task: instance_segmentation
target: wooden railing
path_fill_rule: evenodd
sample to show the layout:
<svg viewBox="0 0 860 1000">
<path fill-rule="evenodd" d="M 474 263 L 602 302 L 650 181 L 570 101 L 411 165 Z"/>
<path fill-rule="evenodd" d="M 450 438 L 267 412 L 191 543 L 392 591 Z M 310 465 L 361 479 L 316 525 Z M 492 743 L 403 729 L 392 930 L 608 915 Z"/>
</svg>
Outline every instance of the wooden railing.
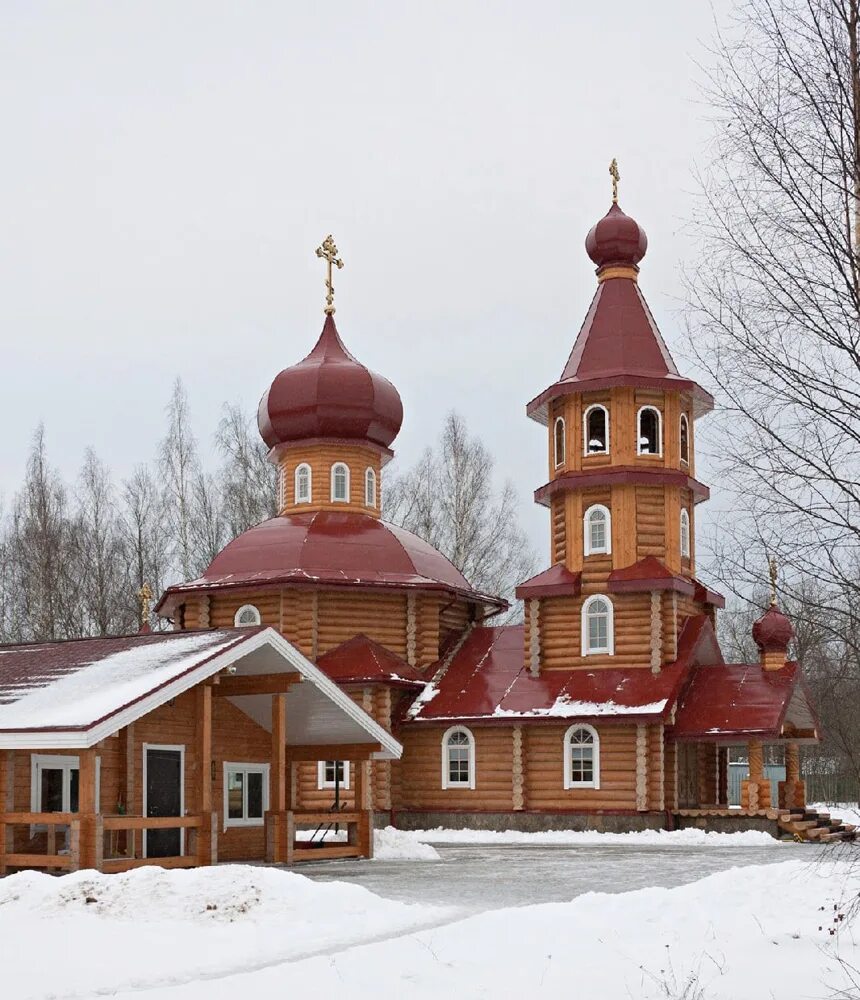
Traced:
<svg viewBox="0 0 860 1000">
<path fill-rule="evenodd" d="M 126 815 L 102 816 L 100 824 L 103 834 L 109 835 L 109 849 L 101 864 L 101 870 L 106 873 L 117 873 L 153 864 L 165 868 L 195 868 L 199 863 L 197 836 L 203 824 L 203 818 L 199 816 L 167 817 L 150 817 Z M 188 830 L 189 834 L 184 853 L 177 856 L 144 858 L 137 858 L 137 832 L 158 829 L 177 829 Z M 126 832 L 126 853 L 117 856 L 114 848 L 113 837 L 120 832 Z"/>
<path fill-rule="evenodd" d="M 267 830 L 267 860 L 290 864 L 303 861 L 372 856 L 372 818 L 369 810 L 331 811 L 300 811 L 294 810 L 281 813 L 268 813 L 266 818 Z M 328 844 L 324 840 L 315 846 L 298 846 L 295 839 L 297 825 L 310 826 L 324 826 L 344 825 L 347 830 L 347 841 Z"/>
<path fill-rule="evenodd" d="M 0 814 L 0 875 L 10 868 L 40 868 L 70 870 L 75 870 L 80 837 L 79 815 L 71 813 L 9 812 Z M 14 843 L 13 831 L 8 829 L 16 826 L 45 827 L 45 852 L 7 850 L 10 840 Z M 68 839 L 69 847 L 61 853 L 57 849 L 59 828 L 68 828 Z M 66 838 L 64 830 L 61 835 L 65 844 Z M 31 842 L 35 839 L 32 834 L 27 837 Z"/>
</svg>

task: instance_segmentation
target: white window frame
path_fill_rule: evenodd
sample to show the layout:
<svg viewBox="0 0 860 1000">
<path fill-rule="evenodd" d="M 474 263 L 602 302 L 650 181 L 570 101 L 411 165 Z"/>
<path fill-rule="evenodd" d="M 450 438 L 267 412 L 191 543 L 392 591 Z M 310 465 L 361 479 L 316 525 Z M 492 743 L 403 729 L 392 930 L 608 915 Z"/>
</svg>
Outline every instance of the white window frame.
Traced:
<svg viewBox="0 0 860 1000">
<path fill-rule="evenodd" d="M 640 407 L 637 413 L 636 427 L 637 455 L 645 455 L 659 457 L 663 456 L 663 439 L 662 414 L 658 407 L 649 404 Z M 657 452 L 644 451 L 642 443 L 641 418 L 643 413 L 648 410 L 653 411 L 657 416 Z"/>
<path fill-rule="evenodd" d="M 234 626 L 239 627 L 251 627 L 262 624 L 260 611 L 257 607 L 251 604 L 245 604 L 238 609 L 234 616 Z M 240 621 L 241 616 L 247 611 L 253 611 L 256 617 L 256 621 L 252 623 Z"/>
<path fill-rule="evenodd" d="M 294 500 L 295 504 L 311 503 L 312 498 L 312 471 L 311 466 L 307 463 L 300 463 L 296 468 L 294 474 Z M 307 471 L 307 496 L 301 496 L 299 482 L 301 473 Z"/>
<path fill-rule="evenodd" d="M 563 746 L 564 760 L 564 789 L 588 788 L 600 789 L 600 740 L 598 732 L 593 726 L 583 723 L 575 723 L 569 727 L 564 736 Z M 571 761 L 571 747 L 573 734 L 581 730 L 588 732 L 593 738 L 592 752 L 593 774 L 593 781 L 573 781 L 571 777 L 572 772 Z"/>
<path fill-rule="evenodd" d="M 681 508 L 679 519 L 680 525 L 680 554 L 682 558 L 691 559 L 691 529 L 690 516 L 689 511 L 685 508 Z"/>
<path fill-rule="evenodd" d="M 690 425 L 686 413 L 681 413 L 679 421 L 679 458 L 682 463 L 689 466 L 690 444 Z M 685 425 L 687 429 L 687 456 L 684 458 L 683 449 L 683 429 Z"/>
<path fill-rule="evenodd" d="M 264 825 L 265 819 L 265 814 L 269 809 L 269 782 L 271 765 L 267 763 L 225 762 L 223 764 L 223 830 L 233 827 L 259 827 Z M 247 817 L 247 795 L 248 789 L 247 780 L 243 779 L 243 818 L 229 818 L 228 783 L 228 778 L 231 773 L 241 773 L 246 777 L 249 773 L 262 774 L 262 795 L 263 817 Z"/>
<path fill-rule="evenodd" d="M 142 743 L 142 816 L 147 817 L 147 766 L 148 750 L 178 751 L 180 755 L 180 816 L 186 816 L 185 762 L 186 756 L 186 748 L 184 744 L 177 745 Z M 180 830 L 180 855 L 185 855 L 186 830 L 183 826 Z M 143 829 L 142 839 L 143 848 L 142 853 L 143 857 L 147 858 L 147 830 Z"/>
<path fill-rule="evenodd" d="M 591 404 L 586 409 L 583 416 L 583 455 L 605 455 L 610 453 L 610 419 L 609 410 L 604 404 Z M 605 424 L 605 449 L 593 451 L 589 449 L 588 432 L 589 415 L 596 409 L 602 410 L 604 414 Z"/>
<path fill-rule="evenodd" d="M 336 462 L 331 466 L 330 477 L 330 490 L 331 502 L 336 503 L 348 503 L 350 498 L 350 470 L 348 465 L 343 462 Z M 345 470 L 345 496 L 341 498 L 336 497 L 335 484 L 336 473 L 339 468 Z"/>
<path fill-rule="evenodd" d="M 80 774 L 80 759 L 78 755 L 53 754 L 31 754 L 31 812 L 41 813 L 40 777 L 42 769 L 63 771 L 63 797 L 62 808 L 58 811 L 66 813 L 70 812 L 70 772 L 77 769 Z M 97 814 L 101 811 L 100 807 L 101 757 L 96 756 L 96 767 L 95 810 Z M 30 825 L 30 835 L 48 829 L 45 824 Z"/>
<path fill-rule="evenodd" d="M 325 772 L 327 760 L 320 760 L 317 764 L 317 786 L 319 790 L 331 790 L 336 788 L 336 784 L 334 780 L 330 781 L 326 779 Z M 335 764 L 339 762 L 343 764 L 343 768 L 344 780 L 340 782 L 339 786 L 340 790 L 350 790 L 350 775 L 351 769 L 349 760 L 332 759 Z"/>
<path fill-rule="evenodd" d="M 473 733 L 466 727 L 458 725 L 449 728 L 443 735 L 441 744 L 442 772 L 442 789 L 474 790 L 476 786 L 476 747 Z M 468 738 L 468 782 L 450 782 L 448 747 L 449 738 L 456 733 L 462 733 Z"/>
<path fill-rule="evenodd" d="M 584 553 L 586 557 L 593 554 L 611 554 L 612 549 L 611 512 L 608 507 L 602 504 L 592 504 L 586 511 L 583 518 L 584 546 Z M 602 512 L 605 516 L 606 532 L 606 544 L 604 548 L 593 548 L 591 543 L 590 516 L 596 511 Z"/>
<path fill-rule="evenodd" d="M 583 603 L 581 614 L 581 640 L 582 656 L 614 655 L 614 606 L 612 602 L 605 594 L 594 594 Z M 590 607 L 598 600 L 606 602 L 608 606 L 607 635 L 607 648 L 595 649 L 589 649 L 589 642 L 588 617 Z"/>
<path fill-rule="evenodd" d="M 554 467 L 558 468 L 564 465 L 566 460 L 566 427 L 564 418 L 560 416 L 554 421 L 553 428 L 553 441 Z M 561 447 L 559 450 L 559 439 L 558 435 L 559 425 L 561 428 Z"/>
<path fill-rule="evenodd" d="M 377 508 L 377 478 L 375 470 L 371 467 L 367 467 L 365 471 L 365 506 L 372 508 Z"/>
</svg>

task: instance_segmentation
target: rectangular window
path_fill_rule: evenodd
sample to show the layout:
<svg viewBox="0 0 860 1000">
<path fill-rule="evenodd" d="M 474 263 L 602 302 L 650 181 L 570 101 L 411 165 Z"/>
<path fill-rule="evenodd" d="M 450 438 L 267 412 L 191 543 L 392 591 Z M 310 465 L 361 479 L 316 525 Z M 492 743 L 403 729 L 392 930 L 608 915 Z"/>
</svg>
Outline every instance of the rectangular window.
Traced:
<svg viewBox="0 0 860 1000">
<path fill-rule="evenodd" d="M 268 797 L 270 764 L 235 763 L 224 762 L 224 827 L 239 826 L 263 826 L 265 813 L 268 808 Z"/>
<path fill-rule="evenodd" d="M 75 755 L 53 755 L 31 754 L 31 812 L 77 812 L 79 808 L 79 757 Z M 101 759 L 96 757 L 96 812 L 100 812 L 100 781 Z"/>
<path fill-rule="evenodd" d="M 590 746 L 575 746 L 570 747 L 571 759 L 571 768 L 570 779 L 571 783 L 592 783 L 594 779 L 593 758 L 593 751 Z"/>
<path fill-rule="evenodd" d="M 470 748 L 467 746 L 452 746 L 448 748 L 449 762 L 449 784 L 454 785 L 468 785 L 470 781 L 469 770 L 469 762 Z"/>
<path fill-rule="evenodd" d="M 318 789 L 334 789 L 336 785 L 336 778 L 341 790 L 349 790 L 349 766 L 347 761 L 319 761 L 318 766 Z"/>
<path fill-rule="evenodd" d="M 602 650 L 608 648 L 608 639 L 607 622 L 605 616 L 591 616 L 588 623 L 589 629 L 589 650 Z"/>
</svg>

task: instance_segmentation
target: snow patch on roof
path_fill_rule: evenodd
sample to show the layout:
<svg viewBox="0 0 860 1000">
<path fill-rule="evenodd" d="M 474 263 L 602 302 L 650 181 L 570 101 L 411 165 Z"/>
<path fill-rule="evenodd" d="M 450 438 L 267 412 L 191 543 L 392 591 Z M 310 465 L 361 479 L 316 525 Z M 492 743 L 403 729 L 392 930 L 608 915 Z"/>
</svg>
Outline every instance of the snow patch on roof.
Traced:
<svg viewBox="0 0 860 1000">
<path fill-rule="evenodd" d="M 668 704 L 666 699 L 637 706 L 621 705 L 614 701 L 597 702 L 572 700 L 566 695 L 561 695 L 547 708 L 538 707 L 530 710 L 520 711 L 496 707 L 493 712 L 493 717 L 498 718 L 536 717 L 563 718 L 642 715 L 660 715 Z"/>
</svg>

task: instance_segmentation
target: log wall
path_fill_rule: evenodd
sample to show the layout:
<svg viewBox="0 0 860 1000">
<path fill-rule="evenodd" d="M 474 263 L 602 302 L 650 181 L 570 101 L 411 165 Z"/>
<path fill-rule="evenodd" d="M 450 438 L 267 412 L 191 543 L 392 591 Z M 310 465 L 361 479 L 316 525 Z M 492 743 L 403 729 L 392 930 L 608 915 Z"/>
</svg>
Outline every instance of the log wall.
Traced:
<svg viewBox="0 0 860 1000">
<path fill-rule="evenodd" d="M 301 445 L 282 452 L 279 459 L 280 493 L 282 500 L 281 514 L 305 513 L 320 510 L 343 511 L 359 511 L 378 518 L 381 505 L 381 455 L 376 449 L 335 441 L 309 445 Z M 350 498 L 348 503 L 331 501 L 331 467 L 338 462 L 346 464 L 350 471 Z M 312 475 L 311 503 L 295 503 L 295 469 L 304 462 L 310 466 Z M 365 502 L 365 471 L 371 467 L 376 474 L 377 490 L 377 506 L 368 506 Z"/>
</svg>

